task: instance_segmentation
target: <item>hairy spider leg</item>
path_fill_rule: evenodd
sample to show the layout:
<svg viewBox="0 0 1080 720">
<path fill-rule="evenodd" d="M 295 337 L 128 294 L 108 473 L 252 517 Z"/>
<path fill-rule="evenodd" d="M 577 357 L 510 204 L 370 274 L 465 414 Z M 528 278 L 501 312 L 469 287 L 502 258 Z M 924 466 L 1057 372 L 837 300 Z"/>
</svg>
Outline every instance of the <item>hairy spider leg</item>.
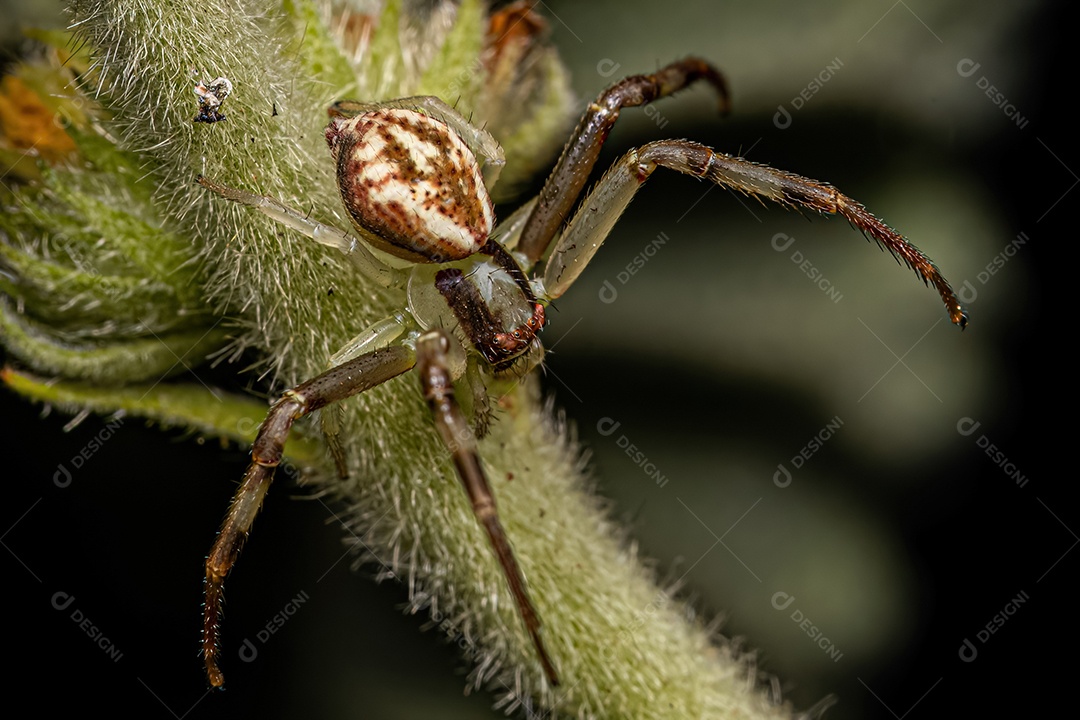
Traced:
<svg viewBox="0 0 1080 720">
<path fill-rule="evenodd" d="M 767 199 L 789 207 L 805 208 L 826 214 L 838 214 L 916 273 L 921 280 L 938 291 L 952 322 L 964 328 L 968 321 L 967 313 L 950 285 L 930 259 L 894 230 L 871 214 L 863 205 L 841 193 L 832 185 L 714 151 L 701 144 L 684 140 L 667 140 L 650 143 L 629 152 L 617 161 L 583 202 L 554 248 L 544 270 L 545 295 L 553 299 L 562 295 L 580 274 L 596 252 L 639 188 L 659 166 L 704 179 L 760 200 Z"/>
<path fill-rule="evenodd" d="M 704 60 L 696 57 L 688 57 L 670 64 L 651 74 L 627 77 L 603 91 L 587 109 L 563 151 L 555 168 L 545 182 L 519 240 L 518 247 L 532 263 L 536 263 L 545 253 L 562 224 L 569 216 L 597 160 L 601 148 L 623 108 L 643 105 L 672 94 L 699 80 L 707 81 L 718 94 L 721 115 L 730 110 L 730 95 L 725 79 L 718 69 Z"/>
<path fill-rule="evenodd" d="M 433 414 L 440 437 L 450 452 L 459 478 L 470 500 L 474 514 L 486 532 L 496 555 L 547 678 L 553 686 L 559 684 L 557 673 L 544 645 L 540 632 L 540 619 L 527 593 L 525 580 L 498 516 L 494 497 L 479 460 L 474 435 L 456 400 L 448 366 L 448 354 L 451 340 L 444 330 L 438 329 L 426 333 L 417 341 L 417 369 L 420 374 L 424 395 Z"/>
<path fill-rule="evenodd" d="M 233 202 L 254 208 L 276 221 L 323 245 L 334 248 L 342 252 L 364 276 L 383 287 L 394 287 L 403 282 L 405 274 L 397 271 L 376 258 L 367 247 L 351 234 L 328 224 L 319 222 L 269 196 L 258 195 L 224 185 L 200 174 L 196 180 L 200 185 Z"/>
<path fill-rule="evenodd" d="M 415 351 L 403 344 L 376 350 L 349 361 L 287 391 L 271 409 L 260 427 L 252 448 L 252 461 L 236 493 L 218 536 L 206 560 L 205 597 L 202 646 L 208 679 L 213 687 L 222 687 L 224 678 L 218 666 L 219 644 L 219 623 L 222 608 L 224 580 L 235 563 L 281 460 L 285 443 L 293 423 L 313 411 L 376 386 L 413 368 L 416 363 Z"/>
<path fill-rule="evenodd" d="M 400 312 L 367 328 L 352 339 L 330 357 L 327 366 L 328 370 L 340 365 L 375 349 L 389 346 L 406 332 L 413 324 Z M 336 403 L 322 409 L 318 415 L 320 426 L 337 469 L 339 478 L 345 481 L 349 476 L 346 451 L 341 438 L 341 427 L 345 409 L 342 404 Z"/>
</svg>

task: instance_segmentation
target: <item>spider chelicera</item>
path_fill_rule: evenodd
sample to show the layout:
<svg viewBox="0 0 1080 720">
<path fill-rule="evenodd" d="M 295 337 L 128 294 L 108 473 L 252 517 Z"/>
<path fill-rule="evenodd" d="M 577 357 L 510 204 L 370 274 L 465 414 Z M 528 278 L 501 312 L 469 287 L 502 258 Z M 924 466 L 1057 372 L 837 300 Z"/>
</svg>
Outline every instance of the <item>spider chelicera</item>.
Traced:
<svg viewBox="0 0 1080 720">
<path fill-rule="evenodd" d="M 549 683 L 558 684 L 558 674 L 541 638 L 540 621 L 503 528 L 477 451 L 476 436 L 484 432 L 488 414 L 484 377 L 526 372 L 540 363 L 544 351 L 536 335 L 545 324 L 545 304 L 565 293 L 587 265 L 639 188 L 657 167 L 665 167 L 787 206 L 840 215 L 937 289 L 953 322 L 964 328 L 968 318 L 953 290 L 930 259 L 860 205 L 827 184 L 723 154 L 689 140 L 659 140 L 630 151 L 620 159 L 570 215 L 621 108 L 647 104 L 700 80 L 714 86 L 725 113 L 729 103 L 726 83 L 716 67 L 692 56 L 651 74 L 629 77 L 607 89 L 588 107 L 538 197 L 496 226 L 487 186 L 493 185 L 504 162 L 499 143 L 436 97 L 414 97 L 379 103 L 339 102 L 330 107 L 326 139 L 336 165 L 340 194 L 360 240 L 387 254 L 415 264 L 403 268 L 380 260 L 352 234 L 319 222 L 275 200 L 228 187 L 201 176 L 199 183 L 225 198 L 255 208 L 320 243 L 339 249 L 369 281 L 401 291 L 402 311 L 364 331 L 331 358 L 330 370 L 288 391 L 272 406 L 253 443 L 252 460 L 206 562 L 205 603 L 202 647 L 210 684 L 219 687 L 225 682 L 218 666 L 218 630 L 224 579 L 235 562 L 269 486 L 292 424 L 305 415 L 416 369 L 435 423 L 477 517 L 487 534 Z M 345 455 L 333 414 L 322 413 L 323 429 L 340 474 L 346 475 Z M 463 379 L 473 398 L 473 427 L 455 399 L 454 381 Z"/>
</svg>

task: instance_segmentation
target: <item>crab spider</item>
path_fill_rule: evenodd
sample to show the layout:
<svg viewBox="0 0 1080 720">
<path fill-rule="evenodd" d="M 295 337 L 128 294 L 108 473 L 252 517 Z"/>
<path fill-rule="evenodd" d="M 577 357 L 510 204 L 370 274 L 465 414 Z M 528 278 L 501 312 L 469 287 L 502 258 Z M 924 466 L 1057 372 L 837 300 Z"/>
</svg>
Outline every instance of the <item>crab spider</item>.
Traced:
<svg viewBox="0 0 1080 720">
<path fill-rule="evenodd" d="M 544 644 L 539 620 L 500 518 L 476 448 L 476 437 L 487 426 L 485 376 L 528 371 L 542 360 L 543 349 L 536 335 L 545 325 L 545 305 L 567 291 L 594 255 L 638 189 L 657 167 L 664 167 L 787 206 L 843 216 L 938 291 L 953 322 L 964 328 L 968 318 L 954 292 L 931 260 L 859 204 L 827 184 L 727 155 L 688 140 L 658 140 L 624 154 L 570 215 L 621 108 L 646 104 L 701 80 L 713 86 L 726 113 L 729 95 L 721 73 L 702 59 L 686 58 L 649 75 L 631 76 L 607 89 L 588 107 L 538 197 L 497 225 L 487 187 L 493 185 L 504 162 L 499 144 L 436 97 L 414 97 L 380 103 L 338 102 L 330 108 L 326 139 L 335 162 L 341 199 L 354 225 L 353 234 L 319 222 L 271 198 L 231 188 L 201 176 L 197 182 L 226 199 L 255 208 L 312 239 L 342 252 L 369 281 L 402 293 L 402 311 L 364 331 L 331 358 L 330 370 L 288 391 L 272 406 L 253 443 L 252 460 L 206 562 L 205 601 L 202 649 L 210 684 L 219 687 L 225 682 L 218 665 L 218 630 L 224 580 L 235 561 L 268 489 L 292 424 L 303 416 L 416 369 L 439 434 L 453 460 L 459 478 L 498 559 L 545 676 L 552 685 L 559 683 L 556 667 Z M 342 476 L 347 464 L 333 413 L 320 414 L 329 447 Z M 454 381 L 465 375 L 473 395 L 475 432 L 455 399 Z M 384 262 L 363 243 L 412 265 Z"/>
</svg>

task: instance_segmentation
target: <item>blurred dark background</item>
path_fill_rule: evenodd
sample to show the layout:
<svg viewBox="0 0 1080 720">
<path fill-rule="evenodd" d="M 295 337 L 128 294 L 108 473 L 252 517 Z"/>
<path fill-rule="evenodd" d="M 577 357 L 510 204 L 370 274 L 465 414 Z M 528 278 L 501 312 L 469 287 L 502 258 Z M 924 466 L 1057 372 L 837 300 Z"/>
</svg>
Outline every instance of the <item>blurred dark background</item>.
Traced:
<svg viewBox="0 0 1080 720">
<path fill-rule="evenodd" d="M 1076 576 L 1078 516 L 1063 451 L 1074 426 L 1060 339 L 1070 315 L 1064 292 L 1079 160 L 1072 134 L 1063 3 L 886 2 L 543 4 L 583 101 L 623 75 L 649 71 L 686 54 L 701 55 L 725 69 L 732 87 L 735 111 L 721 122 L 705 88 L 624 115 L 601 157 L 604 168 L 628 148 L 660 137 L 688 137 L 753 160 L 832 182 L 913 239 L 971 301 L 969 329 L 952 328 L 934 293 L 836 219 L 805 218 L 659 171 L 649 182 L 589 271 L 550 314 L 548 386 L 591 448 L 598 486 L 662 576 L 680 580 L 706 620 L 724 614 L 723 634 L 739 638 L 800 710 L 832 694 L 839 701 L 825 717 L 918 717 L 946 712 L 1035 714 L 1056 708 L 1058 679 L 1075 668 L 1069 578 Z M 333 518 L 299 488 L 276 485 L 229 593 L 228 638 L 252 637 L 315 577 L 317 591 L 248 664 L 229 662 L 229 690 L 206 698 L 197 644 L 203 558 L 244 465 L 246 453 L 126 421 L 64 488 L 53 483 L 57 468 L 109 428 L 94 416 L 65 434 L 66 418 L 2 393 L 9 492 L 0 526 L 7 564 L 10 671 L 7 686 L 51 716 L 93 705 L 145 716 L 496 717 L 487 694 L 462 695 L 461 662 L 440 636 L 395 609 L 406 600 L 402 586 L 371 583 L 371 571 L 350 572 Z M 830 423 L 839 429 L 797 470 L 791 459 Z M 77 609 L 121 655 L 115 661 L 70 618 Z M 791 258 L 796 250 L 827 280 L 835 302 Z M 774 480 L 780 464 L 794 471 L 786 487 Z M 56 592 L 74 600 L 63 610 L 53 609 Z M 797 622 L 803 617 L 820 630 L 811 637 Z M 998 447 L 1002 460 L 987 456 L 980 443 Z"/>
</svg>

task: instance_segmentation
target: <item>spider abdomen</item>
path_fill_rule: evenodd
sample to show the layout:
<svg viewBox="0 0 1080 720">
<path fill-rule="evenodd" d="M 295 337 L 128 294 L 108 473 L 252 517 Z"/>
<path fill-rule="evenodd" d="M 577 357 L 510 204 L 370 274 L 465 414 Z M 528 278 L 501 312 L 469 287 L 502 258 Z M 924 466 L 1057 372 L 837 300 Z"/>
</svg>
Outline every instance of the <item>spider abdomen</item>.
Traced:
<svg viewBox="0 0 1080 720">
<path fill-rule="evenodd" d="M 358 231 L 370 244 L 393 255 L 414 262 L 439 263 L 462 259 L 477 252 L 488 239 L 494 224 L 494 210 L 479 165 L 471 149 L 442 121 L 405 108 L 384 108 L 346 118 L 334 116 L 326 131 L 326 138 L 337 164 L 337 175 L 343 203 Z"/>
</svg>

